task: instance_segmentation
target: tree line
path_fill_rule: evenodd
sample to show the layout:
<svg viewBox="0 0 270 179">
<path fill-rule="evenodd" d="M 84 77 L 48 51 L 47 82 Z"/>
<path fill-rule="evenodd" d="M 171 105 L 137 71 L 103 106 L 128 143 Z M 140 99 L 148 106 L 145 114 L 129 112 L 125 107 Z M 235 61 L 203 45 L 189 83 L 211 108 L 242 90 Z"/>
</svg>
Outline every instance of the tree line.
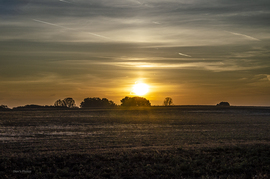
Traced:
<svg viewBox="0 0 270 179">
<path fill-rule="evenodd" d="M 92 97 L 94 98 L 87 97 L 89 98 L 85 98 L 80 104 L 81 109 L 82 108 L 97 107 L 115 107 L 118 105 L 111 100 L 109 100 L 106 98 Z M 151 106 L 151 105 L 150 101 L 145 98 L 141 97 L 126 97 L 121 100 L 121 106 Z M 55 107 L 63 107 L 72 108 L 76 107 L 75 102 L 76 101 L 69 97 L 62 100 L 60 99 L 56 100 L 54 104 Z"/>
<path fill-rule="evenodd" d="M 118 105 L 112 101 L 107 99 L 108 98 L 102 98 L 97 97 L 89 98 L 90 97 L 86 98 L 80 103 L 80 107 L 82 108 L 93 107 L 115 107 Z M 147 107 L 151 106 L 151 105 L 150 101 L 145 98 L 136 96 L 137 97 L 129 97 L 127 96 L 121 100 L 121 106 L 131 107 L 134 106 L 142 106 Z M 65 98 L 64 100 L 58 99 L 54 104 L 55 107 L 65 107 L 72 108 L 76 106 L 75 103 L 75 101 L 71 98 Z M 170 106 L 174 104 L 173 103 L 172 98 L 168 97 L 166 97 L 163 103 L 165 107 L 166 106 Z"/>
<path fill-rule="evenodd" d="M 73 98 L 69 97 L 62 100 L 60 99 L 56 100 L 53 105 L 48 105 L 44 106 L 36 105 L 33 104 L 29 105 L 21 106 L 13 108 L 14 109 L 18 109 L 45 108 L 53 109 L 58 108 L 56 109 L 64 108 L 62 109 L 69 108 L 91 108 L 95 107 L 102 108 L 106 108 L 117 107 L 118 105 L 111 100 L 109 100 L 106 98 L 92 97 L 91 99 L 90 97 L 86 98 L 81 102 L 79 107 L 75 105 L 75 101 Z M 150 101 L 145 98 L 136 96 L 137 97 L 129 97 L 127 96 L 121 100 L 121 105 L 119 106 L 130 107 L 150 107 L 151 105 Z M 171 97 L 166 97 L 163 102 L 164 107 L 165 106 L 170 106 L 174 105 Z M 225 107 L 229 107 L 231 105 L 227 102 L 221 102 L 215 106 Z M 7 105 L 0 105 L 0 110 L 10 110 Z"/>
<path fill-rule="evenodd" d="M 62 109 L 68 108 L 94 108 L 92 107 L 106 108 L 117 107 L 118 105 L 111 100 L 107 99 L 108 98 L 90 97 L 86 98 L 80 103 L 79 107 L 76 104 L 74 99 L 70 97 L 66 97 L 68 98 L 60 99 L 56 100 L 53 105 L 48 105 L 44 106 L 31 104 L 32 105 L 19 106 L 12 109 L 23 109 L 40 108 L 57 109 L 64 108 Z M 150 101 L 145 98 L 141 97 L 129 97 L 127 96 L 121 100 L 121 105 L 119 106 L 129 107 L 133 107 L 131 106 L 138 107 L 142 106 L 146 107 L 151 106 L 151 105 Z M 0 105 L 0 110 L 9 110 L 8 106 L 6 105 Z"/>
</svg>

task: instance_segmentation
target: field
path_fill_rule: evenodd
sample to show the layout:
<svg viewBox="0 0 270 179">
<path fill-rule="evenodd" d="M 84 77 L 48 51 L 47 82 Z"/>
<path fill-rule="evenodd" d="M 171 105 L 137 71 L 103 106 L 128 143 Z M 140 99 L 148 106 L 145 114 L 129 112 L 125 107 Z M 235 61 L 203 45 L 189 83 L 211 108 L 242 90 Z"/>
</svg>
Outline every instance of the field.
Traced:
<svg viewBox="0 0 270 179">
<path fill-rule="evenodd" d="M 122 108 L 106 109 L 34 110 L 20 110 L 0 111 L 0 146 L 2 153 L 0 153 L 0 178 L 270 178 L 270 108 L 264 107 L 229 107 L 225 108 L 212 106 L 181 106 L 177 107 Z"/>
</svg>

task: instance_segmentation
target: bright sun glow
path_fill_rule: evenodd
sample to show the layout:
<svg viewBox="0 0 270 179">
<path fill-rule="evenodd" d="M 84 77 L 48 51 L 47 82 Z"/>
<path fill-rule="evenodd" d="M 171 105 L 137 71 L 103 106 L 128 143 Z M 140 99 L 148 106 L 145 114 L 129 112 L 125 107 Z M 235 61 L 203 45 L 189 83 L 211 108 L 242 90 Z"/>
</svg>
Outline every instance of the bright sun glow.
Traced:
<svg viewBox="0 0 270 179">
<path fill-rule="evenodd" d="M 147 84 L 143 83 L 137 83 L 133 86 L 133 90 L 132 93 L 133 91 L 136 95 L 141 96 L 146 94 L 146 92 L 147 94 L 149 90 L 149 86 Z"/>
</svg>

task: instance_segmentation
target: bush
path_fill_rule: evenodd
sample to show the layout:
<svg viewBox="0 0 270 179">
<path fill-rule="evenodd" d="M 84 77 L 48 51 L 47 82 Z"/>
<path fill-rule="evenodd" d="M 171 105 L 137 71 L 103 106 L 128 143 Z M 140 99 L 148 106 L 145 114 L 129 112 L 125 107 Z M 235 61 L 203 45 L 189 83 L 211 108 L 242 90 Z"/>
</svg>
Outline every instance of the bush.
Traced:
<svg viewBox="0 0 270 179">
<path fill-rule="evenodd" d="M 65 98 L 64 100 L 58 99 L 59 100 L 55 101 L 54 106 L 57 107 L 65 107 L 72 108 L 76 107 L 75 100 L 73 98 L 67 97 L 69 98 Z"/>
<path fill-rule="evenodd" d="M 227 102 L 219 102 L 221 103 L 217 104 L 217 106 L 222 106 L 227 107 L 225 106 L 229 106 L 231 105 Z"/>
<path fill-rule="evenodd" d="M 140 97 L 126 97 L 122 99 L 121 102 L 122 103 L 121 106 L 151 106 L 151 103 L 146 98 Z"/>
<path fill-rule="evenodd" d="M 114 107 L 117 105 L 112 101 L 108 100 L 107 98 L 103 98 L 101 99 L 97 97 L 93 97 L 95 98 L 85 98 L 83 102 L 81 102 L 80 107 L 84 108 L 89 107 Z"/>
<path fill-rule="evenodd" d="M 7 105 L 0 105 L 0 110 L 5 110 L 9 109 Z"/>
</svg>

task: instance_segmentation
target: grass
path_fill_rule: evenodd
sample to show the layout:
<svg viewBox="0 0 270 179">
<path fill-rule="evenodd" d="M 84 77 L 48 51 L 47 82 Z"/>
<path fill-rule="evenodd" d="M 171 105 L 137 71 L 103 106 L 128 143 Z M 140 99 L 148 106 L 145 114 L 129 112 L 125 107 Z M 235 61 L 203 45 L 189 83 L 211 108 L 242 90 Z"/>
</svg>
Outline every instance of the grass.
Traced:
<svg viewBox="0 0 270 179">
<path fill-rule="evenodd" d="M 270 178 L 270 172 L 270 117 L 270 108 L 256 108 L 234 107 L 230 108 L 196 107 L 176 107 L 166 108 L 162 107 L 140 108 L 92 109 L 84 110 L 80 109 L 72 110 L 6 111 L 0 111 L 0 134 L 1 144 L 0 165 L 1 178 Z"/>
</svg>

